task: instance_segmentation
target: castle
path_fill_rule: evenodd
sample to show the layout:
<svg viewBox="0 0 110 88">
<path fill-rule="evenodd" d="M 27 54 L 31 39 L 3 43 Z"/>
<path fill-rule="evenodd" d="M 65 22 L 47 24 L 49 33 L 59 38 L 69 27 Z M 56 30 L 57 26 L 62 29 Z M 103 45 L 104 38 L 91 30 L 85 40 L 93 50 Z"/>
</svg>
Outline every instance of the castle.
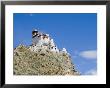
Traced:
<svg viewBox="0 0 110 88">
<path fill-rule="evenodd" d="M 39 32 L 39 31 L 35 29 L 35 30 L 32 31 L 32 44 L 29 48 L 30 50 L 35 52 L 39 49 L 41 49 L 39 48 L 43 49 L 41 48 L 49 50 L 53 52 L 58 52 L 56 53 L 62 52 L 67 53 L 66 49 L 64 48 L 61 50 L 59 50 L 57 46 L 55 44 L 53 39 L 51 38 L 50 38 L 49 34 L 45 34 L 41 32 Z"/>
<path fill-rule="evenodd" d="M 70 54 L 67 52 L 65 48 L 64 48 L 61 50 L 59 50 L 57 46 L 56 47 L 54 40 L 48 35 L 50 34 L 43 33 L 35 29 L 35 30 L 32 31 L 32 44 L 28 46 L 27 46 L 20 44 L 19 46 L 14 49 L 14 53 L 13 68 L 14 69 L 13 72 L 15 75 L 79 75 L 79 74 L 75 69 L 74 65 L 72 63 Z"/>
</svg>

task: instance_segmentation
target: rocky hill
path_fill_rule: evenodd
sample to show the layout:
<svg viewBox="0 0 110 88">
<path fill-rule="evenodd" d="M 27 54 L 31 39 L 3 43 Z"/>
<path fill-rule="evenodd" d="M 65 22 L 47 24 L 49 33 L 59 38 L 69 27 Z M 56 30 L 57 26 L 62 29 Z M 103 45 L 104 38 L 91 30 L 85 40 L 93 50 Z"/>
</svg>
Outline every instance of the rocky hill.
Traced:
<svg viewBox="0 0 110 88">
<path fill-rule="evenodd" d="M 58 53 L 52 52 L 47 49 L 46 50 L 44 49 L 39 49 L 35 52 L 31 51 L 28 46 L 20 45 L 14 49 L 14 56 L 13 61 L 14 75 L 79 75 L 79 74 L 75 69 L 73 64 L 72 63 L 71 58 L 68 54 L 64 53 Z"/>
</svg>

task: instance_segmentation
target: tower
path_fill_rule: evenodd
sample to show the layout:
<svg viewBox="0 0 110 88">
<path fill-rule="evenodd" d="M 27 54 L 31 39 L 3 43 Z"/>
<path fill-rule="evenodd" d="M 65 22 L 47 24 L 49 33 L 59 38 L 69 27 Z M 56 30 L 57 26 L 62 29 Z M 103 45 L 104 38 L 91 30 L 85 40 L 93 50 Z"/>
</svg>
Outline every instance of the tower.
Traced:
<svg viewBox="0 0 110 88">
<path fill-rule="evenodd" d="M 42 38 L 42 33 L 38 32 L 39 31 L 35 29 L 35 30 L 32 31 L 32 44 L 35 45 L 39 42 L 39 40 L 43 39 Z"/>
<path fill-rule="evenodd" d="M 36 29 L 32 31 L 32 38 L 36 37 L 38 34 L 38 29 L 37 31 Z"/>
</svg>

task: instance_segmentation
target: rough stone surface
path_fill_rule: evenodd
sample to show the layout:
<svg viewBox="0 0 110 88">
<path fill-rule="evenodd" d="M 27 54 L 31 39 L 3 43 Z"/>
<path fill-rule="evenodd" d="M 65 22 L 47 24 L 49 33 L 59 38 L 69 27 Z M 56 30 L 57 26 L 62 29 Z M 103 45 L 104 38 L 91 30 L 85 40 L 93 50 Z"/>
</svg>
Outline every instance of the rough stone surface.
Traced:
<svg viewBox="0 0 110 88">
<path fill-rule="evenodd" d="M 22 45 L 20 45 L 14 49 L 14 56 L 13 61 L 14 75 L 79 75 L 79 74 L 75 69 L 73 64 L 72 63 L 71 58 L 68 54 L 64 53 L 55 53 L 48 50 L 40 49 L 39 48 L 38 52 L 34 52 L 30 51 L 29 47 Z"/>
</svg>

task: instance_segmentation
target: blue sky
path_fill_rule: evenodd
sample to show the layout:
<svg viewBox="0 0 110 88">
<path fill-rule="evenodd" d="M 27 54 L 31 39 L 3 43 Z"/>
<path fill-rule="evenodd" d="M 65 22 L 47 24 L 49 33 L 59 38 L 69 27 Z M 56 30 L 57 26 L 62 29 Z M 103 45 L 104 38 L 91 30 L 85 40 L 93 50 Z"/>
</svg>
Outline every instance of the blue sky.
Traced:
<svg viewBox="0 0 110 88">
<path fill-rule="evenodd" d="M 31 33 L 34 27 L 35 28 L 39 28 L 39 31 L 50 34 L 50 35 L 54 40 L 59 49 L 61 49 L 64 47 L 66 48 L 69 53 L 70 53 L 72 58 L 72 62 L 75 64 L 75 68 L 82 74 L 96 74 L 97 66 L 97 53 L 96 55 L 97 49 L 97 14 L 95 13 L 14 13 L 14 47 L 16 47 L 20 44 L 31 45 L 32 41 L 32 37 Z"/>
</svg>

